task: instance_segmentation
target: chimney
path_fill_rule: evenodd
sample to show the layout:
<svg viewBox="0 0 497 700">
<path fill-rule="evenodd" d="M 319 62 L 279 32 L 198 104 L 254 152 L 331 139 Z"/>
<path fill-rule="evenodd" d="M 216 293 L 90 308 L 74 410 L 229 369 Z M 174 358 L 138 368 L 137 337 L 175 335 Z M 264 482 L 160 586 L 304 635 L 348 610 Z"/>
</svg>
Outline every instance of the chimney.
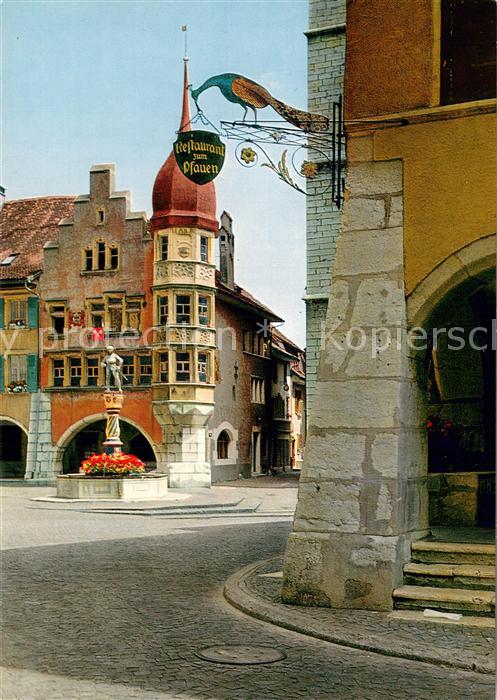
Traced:
<svg viewBox="0 0 497 700">
<path fill-rule="evenodd" d="M 90 170 L 90 198 L 99 201 L 107 200 L 113 193 L 115 189 L 115 164 L 99 164 L 97 165 L 93 165 Z"/>
<path fill-rule="evenodd" d="M 235 283 L 234 280 L 234 235 L 232 231 L 232 217 L 224 210 L 221 216 L 221 225 L 219 231 L 220 259 L 220 274 L 222 283 L 230 289 L 234 290 Z"/>
</svg>

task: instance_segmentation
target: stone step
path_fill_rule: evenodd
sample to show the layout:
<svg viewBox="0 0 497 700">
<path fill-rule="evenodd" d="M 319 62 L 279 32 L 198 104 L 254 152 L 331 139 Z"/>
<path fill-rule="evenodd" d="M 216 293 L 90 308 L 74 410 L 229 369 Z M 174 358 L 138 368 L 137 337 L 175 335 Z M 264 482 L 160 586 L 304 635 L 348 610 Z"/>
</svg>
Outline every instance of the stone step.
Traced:
<svg viewBox="0 0 497 700">
<path fill-rule="evenodd" d="M 464 543 L 429 540 L 420 540 L 412 543 L 411 547 L 412 557 L 412 561 L 423 563 L 442 563 L 465 564 L 495 566 L 495 544 L 488 544 L 464 542 Z"/>
<path fill-rule="evenodd" d="M 485 590 L 471 590 L 452 588 L 444 588 L 425 586 L 405 585 L 393 591 L 394 605 L 395 609 L 423 609 L 427 608 L 441 611 L 489 617 L 493 616 L 495 609 L 495 592 Z"/>
<path fill-rule="evenodd" d="M 483 565 L 440 563 L 429 564 L 410 562 L 404 566 L 404 583 L 408 585 L 459 588 L 479 590 L 495 590 L 495 567 Z"/>
</svg>

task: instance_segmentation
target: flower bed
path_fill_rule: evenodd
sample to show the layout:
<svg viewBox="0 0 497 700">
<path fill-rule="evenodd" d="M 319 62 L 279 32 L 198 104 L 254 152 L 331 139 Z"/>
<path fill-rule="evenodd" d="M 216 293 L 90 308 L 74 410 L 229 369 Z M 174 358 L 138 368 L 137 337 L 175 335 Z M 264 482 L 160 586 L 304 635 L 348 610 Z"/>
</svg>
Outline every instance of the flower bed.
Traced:
<svg viewBox="0 0 497 700">
<path fill-rule="evenodd" d="M 136 474 L 143 474 L 145 471 L 145 466 L 143 462 L 135 456 L 123 453 L 111 454 L 93 454 L 82 462 L 81 466 L 81 470 L 86 476 L 97 477 L 121 477 Z"/>
</svg>

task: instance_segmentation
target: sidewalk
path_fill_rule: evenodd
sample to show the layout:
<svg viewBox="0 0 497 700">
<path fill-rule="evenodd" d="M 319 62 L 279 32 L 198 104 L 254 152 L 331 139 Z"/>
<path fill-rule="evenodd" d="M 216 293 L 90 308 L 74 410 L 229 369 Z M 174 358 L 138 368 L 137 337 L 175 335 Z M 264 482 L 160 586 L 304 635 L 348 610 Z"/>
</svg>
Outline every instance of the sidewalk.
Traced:
<svg viewBox="0 0 497 700">
<path fill-rule="evenodd" d="M 492 620 L 485 618 L 463 618 L 464 624 L 454 622 L 425 620 L 420 613 L 408 611 L 397 611 L 386 613 L 357 610 L 336 610 L 325 608 L 292 606 L 283 604 L 280 599 L 282 556 L 256 563 L 244 568 L 229 578 L 224 587 L 224 595 L 228 602 L 248 615 L 290 630 L 340 645 L 370 651 L 389 656 L 405 658 L 470 671 L 488 674 L 495 673 L 495 628 Z"/>
</svg>

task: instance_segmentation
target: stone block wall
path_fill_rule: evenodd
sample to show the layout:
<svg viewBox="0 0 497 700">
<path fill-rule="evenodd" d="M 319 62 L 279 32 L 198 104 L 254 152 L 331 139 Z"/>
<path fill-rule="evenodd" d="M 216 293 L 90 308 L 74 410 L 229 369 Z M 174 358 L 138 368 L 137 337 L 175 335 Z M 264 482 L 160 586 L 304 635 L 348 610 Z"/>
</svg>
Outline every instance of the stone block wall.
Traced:
<svg viewBox="0 0 497 700">
<path fill-rule="evenodd" d="M 422 407 L 414 374 L 414 363 L 406 342 L 407 325 L 403 267 L 402 190 L 403 165 L 400 160 L 379 163 L 372 161 L 372 136 L 364 160 L 349 164 L 340 236 L 337 245 L 324 342 L 299 489 L 298 504 L 284 564 L 283 601 L 341 608 L 392 609 L 392 591 L 401 581 L 403 564 L 409 557 L 410 541 L 426 533 L 428 512 L 426 480 L 426 458 L 421 419 Z"/>
<path fill-rule="evenodd" d="M 329 185 L 330 172 L 326 171 L 315 179 L 308 182 L 307 211 L 307 266 L 306 307 L 306 372 L 307 416 L 311 411 L 315 388 L 318 364 L 331 280 L 331 270 L 334 257 L 340 219 L 340 213 L 332 203 L 329 189 L 325 194 L 312 194 L 324 190 L 323 184 Z M 345 57 L 345 0 L 310 0 L 309 7 L 308 54 L 308 110 L 332 117 L 332 105 L 343 91 L 343 81 Z"/>
</svg>

